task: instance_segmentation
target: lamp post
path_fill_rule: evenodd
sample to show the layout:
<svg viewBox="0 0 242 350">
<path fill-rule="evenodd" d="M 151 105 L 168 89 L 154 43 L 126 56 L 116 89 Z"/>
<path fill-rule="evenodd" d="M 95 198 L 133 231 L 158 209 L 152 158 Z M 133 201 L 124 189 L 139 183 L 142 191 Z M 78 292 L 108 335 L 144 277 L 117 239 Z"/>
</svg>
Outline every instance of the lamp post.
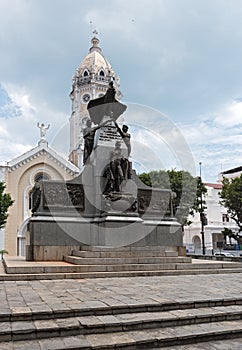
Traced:
<svg viewBox="0 0 242 350">
<path fill-rule="evenodd" d="M 201 187 L 200 210 L 201 232 L 202 242 L 202 254 L 205 255 L 205 248 L 204 231 L 204 219 L 203 204 L 202 189 L 202 185 Z M 200 176 L 201 186 L 202 184 L 201 170 L 202 162 L 199 162 L 200 172 Z"/>
</svg>

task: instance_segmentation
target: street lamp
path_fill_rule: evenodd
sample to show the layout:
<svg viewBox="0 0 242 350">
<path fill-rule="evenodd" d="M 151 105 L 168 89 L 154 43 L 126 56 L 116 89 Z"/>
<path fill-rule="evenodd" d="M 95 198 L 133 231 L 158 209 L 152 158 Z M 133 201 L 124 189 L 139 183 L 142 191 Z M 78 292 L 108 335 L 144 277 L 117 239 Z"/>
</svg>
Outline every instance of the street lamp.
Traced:
<svg viewBox="0 0 242 350">
<path fill-rule="evenodd" d="M 203 209 L 203 205 L 202 190 L 202 183 L 201 170 L 202 162 L 199 162 L 200 171 L 201 191 L 201 195 L 200 193 L 201 198 L 200 203 L 200 213 L 201 229 L 202 245 L 202 254 L 205 255 L 205 248 L 204 231 L 204 221 L 205 217 Z"/>
</svg>

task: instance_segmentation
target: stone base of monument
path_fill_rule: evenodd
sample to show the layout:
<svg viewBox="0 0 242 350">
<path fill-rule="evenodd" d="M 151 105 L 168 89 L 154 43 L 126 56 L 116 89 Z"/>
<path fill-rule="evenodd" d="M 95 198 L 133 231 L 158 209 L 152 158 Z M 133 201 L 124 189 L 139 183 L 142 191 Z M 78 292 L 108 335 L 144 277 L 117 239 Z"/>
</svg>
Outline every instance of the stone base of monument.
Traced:
<svg viewBox="0 0 242 350">
<path fill-rule="evenodd" d="M 27 237 L 26 258 L 29 261 L 62 260 L 65 255 L 70 255 L 73 250 L 77 250 L 83 245 L 106 247 L 141 246 L 139 247 L 152 246 L 154 247 L 159 246 L 163 247 L 168 246 L 177 247 L 178 251 L 182 246 L 182 234 L 180 226 L 176 221 L 170 220 L 165 220 L 161 221 L 155 220 L 142 220 L 140 217 L 130 216 L 107 215 L 107 216 L 93 219 L 80 217 L 67 216 L 63 217 L 47 216 L 34 216 L 30 219 Z"/>
</svg>

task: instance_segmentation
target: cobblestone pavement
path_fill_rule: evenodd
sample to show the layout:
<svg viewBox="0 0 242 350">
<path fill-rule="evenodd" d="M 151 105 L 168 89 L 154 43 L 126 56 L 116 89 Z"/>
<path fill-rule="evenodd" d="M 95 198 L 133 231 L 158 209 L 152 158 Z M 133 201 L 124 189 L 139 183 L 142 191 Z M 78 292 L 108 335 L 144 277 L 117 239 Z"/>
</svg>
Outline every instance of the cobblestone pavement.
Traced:
<svg viewBox="0 0 242 350">
<path fill-rule="evenodd" d="M 78 279 L 60 280 L 16 281 L 0 281 L 0 316 L 8 314 L 15 316 L 34 313 L 53 313 L 71 310 L 112 307 L 126 307 L 137 306 L 143 304 L 156 305 L 161 303 L 199 301 L 228 299 L 235 298 L 242 299 L 242 274 L 238 273 L 229 274 L 170 276 L 148 277 L 116 278 Z M 192 345 L 174 346 L 161 349 L 174 350 L 238 350 L 242 349 L 242 339 L 234 339 L 219 341 L 213 341 Z M 51 340 L 45 339 L 37 341 L 28 341 L 28 348 L 26 348 L 26 342 L 9 343 L 0 343 L 0 349 L 13 350 L 18 350 L 49 349 L 51 341 L 51 349 L 58 349 L 63 340 L 59 338 L 55 338 Z M 73 344 L 82 336 L 69 337 L 65 340 Z M 36 322 L 38 323 L 45 322 L 45 320 Z"/>
<path fill-rule="evenodd" d="M 35 312 L 38 310 L 49 311 L 58 309 L 65 310 L 70 310 L 80 305 L 80 308 L 86 308 L 125 305 L 134 305 L 144 303 L 154 304 L 164 302 L 174 302 L 234 298 L 242 298 L 242 275 L 238 273 L 229 274 L 171 276 L 147 277 L 117 278 L 78 279 L 60 280 L 17 281 L 0 281 L 0 314 L 7 311 L 11 313 L 22 312 Z"/>
</svg>

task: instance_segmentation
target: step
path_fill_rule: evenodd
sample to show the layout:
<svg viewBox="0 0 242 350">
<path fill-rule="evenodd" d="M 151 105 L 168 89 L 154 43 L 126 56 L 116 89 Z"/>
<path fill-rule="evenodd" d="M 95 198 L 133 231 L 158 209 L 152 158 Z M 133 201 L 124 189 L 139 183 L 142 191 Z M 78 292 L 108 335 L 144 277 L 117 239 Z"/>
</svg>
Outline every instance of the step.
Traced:
<svg viewBox="0 0 242 350">
<path fill-rule="evenodd" d="M 80 247 L 80 250 L 96 252 L 122 252 L 149 251 L 158 252 L 173 251 L 177 252 L 177 251 L 176 247 L 170 246 L 133 246 L 117 247 L 97 246 L 92 246 L 84 245 Z"/>
<path fill-rule="evenodd" d="M 5 339 L 0 345 L 1 349 L 5 349 L 6 342 L 12 342 L 14 345 L 14 349 L 57 349 L 61 350 L 68 349 L 76 350 L 80 349 L 84 350 L 91 349 L 107 350 L 108 349 L 153 349 L 176 345 L 191 344 L 214 340 L 234 338 L 242 336 L 242 321 L 238 320 L 215 322 L 208 322 L 170 327 L 114 332 L 108 333 L 86 334 L 77 334 L 73 331 L 74 335 L 68 335 L 68 330 L 78 327 L 77 323 L 73 320 L 63 321 L 59 323 L 57 319 L 56 323 L 46 324 L 46 328 L 36 333 L 32 332 L 32 324 L 25 324 L 25 333 L 22 334 L 18 324 L 14 325 L 15 333 L 10 336 L 6 332 Z M 33 327 L 40 330 L 42 323 L 36 322 Z M 40 335 L 40 338 L 34 338 L 35 334 Z M 7 328 L 4 330 L 7 332 Z"/>
<path fill-rule="evenodd" d="M 78 265 L 108 265 L 137 264 L 158 264 L 181 263 L 191 263 L 191 260 L 192 261 L 190 257 L 143 257 L 129 258 L 125 257 L 117 258 L 81 258 L 77 256 L 73 255 L 74 256 L 65 256 L 64 259 L 66 262 Z"/>
<path fill-rule="evenodd" d="M 223 269 L 201 269 L 179 270 L 164 270 L 142 271 L 130 271 L 108 272 L 94 272 L 72 273 L 22 273 L 4 274 L 0 275 L 0 281 L 22 281 L 41 280 L 70 279 L 80 279 L 97 278 L 101 278 L 130 277 L 128 278 L 135 277 L 162 276 L 200 275 L 201 274 L 223 274 L 242 273 L 242 269 L 233 269 L 225 268 Z"/>
<path fill-rule="evenodd" d="M 191 264 L 184 263 L 182 264 L 177 264 L 177 267 L 176 267 L 178 270 L 183 269 L 181 270 L 192 269 L 215 269 L 213 268 L 220 269 L 226 269 L 227 267 L 231 269 L 240 269 L 242 268 L 242 264 L 240 263 L 234 263 L 230 262 L 229 266 L 227 262 L 212 262 L 214 263 L 206 262 L 198 263 L 195 261 Z"/>
<path fill-rule="evenodd" d="M 30 321 L 51 319 L 55 318 L 65 318 L 91 316 L 116 315 L 131 314 L 152 313 L 157 314 L 160 312 L 175 312 L 178 310 L 185 310 L 189 313 L 197 309 L 201 310 L 205 308 L 223 308 L 228 307 L 237 309 L 242 307 L 242 298 L 233 298 L 229 297 L 225 298 L 195 300 L 171 301 L 164 300 L 160 301 L 150 301 L 147 303 L 129 300 L 117 301 L 113 304 L 109 305 L 98 301 L 94 303 L 79 303 L 74 305 L 70 308 L 66 308 L 66 305 L 60 306 L 56 309 L 47 308 L 44 306 L 33 307 L 32 312 L 30 309 L 26 310 L 25 308 L 21 310 L 1 310 L 0 317 L 0 322 Z"/>
<path fill-rule="evenodd" d="M 85 258 L 121 258 L 125 257 L 129 258 L 142 257 L 178 257 L 178 253 L 175 251 L 146 251 L 148 250 L 142 251 L 93 251 L 89 251 L 81 250 L 79 251 L 74 251 L 73 250 L 72 255 Z"/>
<path fill-rule="evenodd" d="M 209 269 L 223 269 L 223 264 L 206 265 L 200 264 L 186 264 L 186 267 L 183 268 L 183 263 L 174 263 L 170 263 L 156 264 L 128 264 L 122 263 L 124 264 L 89 265 L 73 265 L 68 267 L 56 268 L 46 268 L 44 272 L 61 272 L 65 273 L 66 272 L 73 273 L 78 272 L 82 273 L 95 272 L 132 272 L 141 271 L 145 272 L 146 271 L 178 270 L 199 269 L 199 270 L 204 269 L 204 270 Z"/>
<path fill-rule="evenodd" d="M 38 319 L 25 321 L 0 322 L 0 342 L 6 341 L 17 340 L 39 339 L 44 338 L 66 336 L 95 334 L 121 332 L 126 331 L 144 330 L 157 328 L 175 327 L 189 325 L 237 320 L 241 321 L 242 311 L 242 305 L 235 305 L 231 306 L 223 306 L 188 309 L 154 312 L 134 312 L 75 317 L 65 317 L 59 318 L 54 315 L 48 319 Z"/>
</svg>

